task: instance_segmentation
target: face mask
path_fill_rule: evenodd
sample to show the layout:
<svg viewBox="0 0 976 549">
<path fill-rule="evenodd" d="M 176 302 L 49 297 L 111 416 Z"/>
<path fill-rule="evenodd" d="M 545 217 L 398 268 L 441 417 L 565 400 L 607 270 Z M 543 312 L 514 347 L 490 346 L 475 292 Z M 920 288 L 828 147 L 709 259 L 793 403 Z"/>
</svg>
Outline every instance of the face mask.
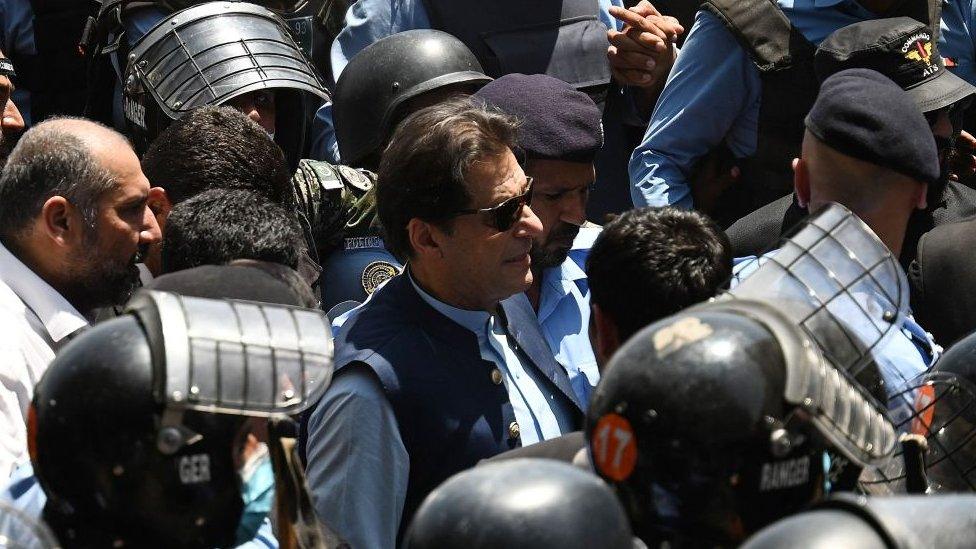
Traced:
<svg viewBox="0 0 976 549">
<path fill-rule="evenodd" d="M 257 451 L 252 455 L 239 473 L 241 480 L 241 496 L 244 503 L 244 507 L 236 534 L 237 545 L 243 544 L 253 539 L 267 516 L 271 511 L 274 494 L 274 474 L 267 445 L 261 444 Z"/>
</svg>

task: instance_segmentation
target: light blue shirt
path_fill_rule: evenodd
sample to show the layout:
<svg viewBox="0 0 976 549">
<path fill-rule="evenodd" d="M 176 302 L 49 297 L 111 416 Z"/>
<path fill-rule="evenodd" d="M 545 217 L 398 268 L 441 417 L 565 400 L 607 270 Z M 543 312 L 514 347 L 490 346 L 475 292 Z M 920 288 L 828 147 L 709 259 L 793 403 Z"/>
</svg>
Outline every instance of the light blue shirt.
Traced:
<svg viewBox="0 0 976 549">
<path fill-rule="evenodd" d="M 352 57 L 367 46 L 384 37 L 409 30 L 431 28 L 430 20 L 421 0 L 358 0 L 349 7 L 345 17 L 345 26 L 333 43 L 330 54 L 333 77 L 337 79 Z M 311 158 L 336 163 L 340 162 L 332 115 L 332 104 L 328 103 L 318 110 L 312 128 Z M 609 14 L 608 8 L 612 5 L 623 6 L 623 0 L 599 0 L 600 20 L 609 28 L 621 28 L 619 22 Z"/>
<path fill-rule="evenodd" d="M 0 500 L 7 502 L 20 511 L 32 518 L 41 520 L 46 500 L 46 495 L 34 475 L 31 463 L 27 462 L 17 468 L 0 494 Z M 253 540 L 238 546 L 238 549 L 273 549 L 278 547 L 277 539 L 273 535 L 271 523 L 266 517 Z M 6 525 L 0 516 L 0 537 L 4 534 Z"/>
<path fill-rule="evenodd" d="M 898 394 L 908 381 L 930 370 L 939 356 L 941 349 L 910 315 L 905 315 L 899 329 L 891 331 L 872 352 L 881 373 L 889 399 Z M 772 251 L 759 258 L 751 256 L 734 259 L 733 276 L 730 285 L 731 289 L 761 266 L 769 256 L 776 252 Z M 877 328 L 873 326 L 859 326 L 849 321 L 854 318 L 864 318 L 860 313 L 844 314 L 840 311 L 832 311 L 835 316 L 839 316 L 845 323 L 846 328 L 868 337 L 876 333 Z M 894 410 L 902 407 L 902 403 L 893 400 L 889 403 Z M 871 310 L 871 307 L 865 307 L 861 310 Z"/>
<path fill-rule="evenodd" d="M 596 226 L 581 229 L 574 242 L 568 257 L 560 266 L 548 269 L 543 272 L 537 316 L 541 330 L 556 359 L 565 369 L 575 393 L 584 407 L 588 404 L 590 396 L 600 377 L 589 337 L 590 293 L 584 268 L 585 258 L 602 228 Z"/>
<path fill-rule="evenodd" d="M 318 516 L 354 547 L 394 547 L 406 494 L 409 471 L 409 457 L 400 435 L 394 411 L 375 376 L 366 367 L 353 366 L 337 378 L 309 418 L 307 426 L 306 474 Z M 499 318 L 484 311 L 462 310 L 437 301 L 409 279 L 422 299 L 433 308 L 477 336 L 482 358 L 496 363 L 501 371 L 516 420 L 520 427 L 523 446 L 573 431 L 572 414 L 560 401 L 548 401 L 538 387 L 543 383 L 540 373 L 525 365 L 512 349 Z M 368 304 L 369 298 L 363 305 L 339 317 L 332 325 L 336 332 Z"/>
<path fill-rule="evenodd" d="M 688 177 L 700 159 L 720 145 L 724 143 L 736 158 L 750 157 L 756 150 L 761 88 L 759 72 L 742 46 L 715 16 L 700 10 L 688 35 L 656 106 L 642 142 L 633 153 L 629 166 L 632 200 L 636 206 L 674 206 L 690 209 L 693 203 Z M 853 0 L 776 0 L 779 6 L 807 40 L 816 45 L 837 29 L 858 22 L 878 17 Z M 939 48 L 942 55 L 956 61 L 955 73 L 971 83 L 976 83 L 975 46 L 971 31 L 974 16 L 972 0 L 948 0 L 943 7 Z"/>
</svg>

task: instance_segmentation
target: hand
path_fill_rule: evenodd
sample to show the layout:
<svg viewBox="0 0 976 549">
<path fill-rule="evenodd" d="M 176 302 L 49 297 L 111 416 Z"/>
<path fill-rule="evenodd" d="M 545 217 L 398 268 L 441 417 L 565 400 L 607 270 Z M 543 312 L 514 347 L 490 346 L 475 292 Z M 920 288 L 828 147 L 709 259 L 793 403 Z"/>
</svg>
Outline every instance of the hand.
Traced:
<svg viewBox="0 0 976 549">
<path fill-rule="evenodd" d="M 623 31 L 609 30 L 608 35 L 609 46 L 608 57 L 612 73 L 619 84 L 641 88 L 650 89 L 663 84 L 674 62 L 676 54 L 674 42 L 684 29 L 675 18 L 663 15 L 651 4 L 646 0 L 642 0 L 635 7 L 627 9 L 612 5 L 608 10 L 612 16 L 624 23 Z"/>
<path fill-rule="evenodd" d="M 973 154 L 976 149 L 976 137 L 964 130 L 957 137 L 954 149 L 950 153 L 950 162 L 949 179 L 954 181 L 967 180 L 971 179 L 976 173 L 976 158 Z"/>
</svg>

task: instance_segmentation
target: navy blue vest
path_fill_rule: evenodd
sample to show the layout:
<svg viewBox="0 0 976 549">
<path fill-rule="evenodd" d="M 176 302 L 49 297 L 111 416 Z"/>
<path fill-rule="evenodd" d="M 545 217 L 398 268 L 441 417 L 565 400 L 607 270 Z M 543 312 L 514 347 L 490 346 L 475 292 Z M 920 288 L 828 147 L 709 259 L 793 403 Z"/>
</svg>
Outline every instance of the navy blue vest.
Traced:
<svg viewBox="0 0 976 549">
<path fill-rule="evenodd" d="M 510 426 L 516 420 L 505 386 L 494 382 L 491 373 L 496 364 L 481 358 L 477 336 L 436 311 L 419 296 L 406 274 L 395 277 L 375 293 L 367 305 L 339 331 L 335 341 L 336 375 L 342 375 L 345 366 L 357 362 L 366 364 L 375 372 L 395 412 L 401 436 L 410 458 L 408 485 L 400 529 L 401 536 L 419 505 L 432 490 L 453 474 L 475 465 L 479 461 L 521 445 Z M 577 428 L 581 425 L 583 412 L 564 370 L 556 361 L 540 331 L 534 311 L 522 300 L 509 299 L 501 303 L 516 350 L 528 367 L 536 367 L 548 381 L 542 392 L 569 403 L 568 408 L 578 412 L 574 419 Z"/>
</svg>

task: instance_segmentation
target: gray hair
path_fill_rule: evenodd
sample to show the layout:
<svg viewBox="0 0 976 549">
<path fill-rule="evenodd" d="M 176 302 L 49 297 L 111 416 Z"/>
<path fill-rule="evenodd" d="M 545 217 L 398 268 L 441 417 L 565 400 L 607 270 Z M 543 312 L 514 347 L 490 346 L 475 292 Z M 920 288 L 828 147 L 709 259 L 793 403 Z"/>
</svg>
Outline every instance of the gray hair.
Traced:
<svg viewBox="0 0 976 549">
<path fill-rule="evenodd" d="M 93 154 L 88 143 L 56 122 L 70 118 L 48 120 L 26 132 L 11 153 L 0 175 L 0 238 L 16 238 L 40 213 L 44 203 L 53 196 L 62 196 L 79 210 L 86 226 L 93 230 L 98 212 L 98 202 L 102 195 L 116 186 L 116 178 Z"/>
</svg>

